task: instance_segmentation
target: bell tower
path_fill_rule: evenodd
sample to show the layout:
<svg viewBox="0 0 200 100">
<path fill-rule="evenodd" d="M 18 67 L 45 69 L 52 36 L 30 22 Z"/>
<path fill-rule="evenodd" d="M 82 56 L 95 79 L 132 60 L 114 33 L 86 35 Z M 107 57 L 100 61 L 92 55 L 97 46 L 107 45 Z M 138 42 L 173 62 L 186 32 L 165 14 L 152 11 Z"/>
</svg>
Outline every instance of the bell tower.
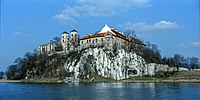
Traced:
<svg viewBox="0 0 200 100">
<path fill-rule="evenodd" d="M 70 35 L 71 40 L 71 41 L 76 42 L 78 42 L 78 30 L 77 32 L 74 28 L 71 32 L 71 35 L 70 33 L 71 36 Z"/>
<path fill-rule="evenodd" d="M 67 35 L 69 35 L 65 30 L 62 34 L 62 42 L 63 50 L 66 52 L 68 49 L 69 36 Z"/>
</svg>

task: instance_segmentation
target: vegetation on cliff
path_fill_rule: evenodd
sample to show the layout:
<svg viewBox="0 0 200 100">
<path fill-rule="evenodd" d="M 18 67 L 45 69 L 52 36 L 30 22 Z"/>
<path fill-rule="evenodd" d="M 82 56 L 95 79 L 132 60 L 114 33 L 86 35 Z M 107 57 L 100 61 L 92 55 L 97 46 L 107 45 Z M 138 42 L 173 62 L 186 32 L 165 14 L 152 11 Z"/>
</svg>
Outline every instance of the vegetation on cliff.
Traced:
<svg viewBox="0 0 200 100">
<path fill-rule="evenodd" d="M 63 66 L 65 62 L 72 60 L 73 58 L 77 59 L 76 64 L 75 62 L 76 65 L 85 50 L 87 50 L 88 49 L 84 49 L 80 51 L 73 51 L 65 55 L 55 53 L 51 55 L 42 55 L 38 56 L 37 52 L 35 49 L 33 53 L 27 51 L 23 57 L 19 57 L 15 60 L 13 65 L 8 66 L 6 73 L 7 77 L 7 79 L 19 80 L 19 79 L 40 78 L 50 77 L 54 77 L 62 79 L 67 76 L 70 76 L 74 73 L 68 73 Z M 162 57 L 158 48 L 155 44 L 151 44 L 148 42 L 145 44 L 147 44 L 146 48 L 142 48 L 138 47 L 132 46 L 121 48 L 123 49 L 127 52 L 133 52 L 143 57 L 147 63 L 153 63 L 166 64 L 172 67 L 177 67 L 178 70 L 179 68 L 180 67 L 184 67 L 189 69 L 200 68 L 199 59 L 196 57 L 183 57 L 185 56 L 179 54 L 175 54 L 171 57 Z M 92 59 L 92 56 L 85 59 L 87 63 L 85 63 L 84 67 L 85 73 L 91 73 L 90 68 L 88 68 L 88 63 L 89 65 Z M 115 54 L 117 50 L 116 46 L 114 46 L 113 49 L 113 54 Z M 80 77 L 82 77 L 86 75 L 87 74 L 82 73 Z"/>
<path fill-rule="evenodd" d="M 181 67 L 188 68 L 189 70 L 193 69 L 200 68 L 200 65 L 199 58 L 195 57 L 184 57 L 183 55 L 179 54 L 174 54 L 174 55 L 170 57 L 165 57 L 167 56 L 162 57 L 160 53 L 161 52 L 155 44 L 150 44 L 151 43 L 147 42 L 147 47 L 141 50 L 141 52 L 139 54 L 144 58 L 147 63 L 151 63 L 166 64 L 172 67 L 176 67 L 178 72 L 180 66 Z"/>
<path fill-rule="evenodd" d="M 19 57 L 15 60 L 13 65 L 8 66 L 6 73 L 7 77 L 7 79 L 19 80 L 20 79 L 26 79 L 34 77 L 42 78 L 49 77 L 57 77 L 64 78 L 64 77 L 66 74 L 66 72 L 63 66 L 64 62 L 64 60 L 63 56 L 58 54 L 54 54 L 50 56 L 44 55 L 38 56 L 36 51 L 32 52 L 34 53 L 28 52 L 26 52 L 24 56 L 25 57 Z"/>
</svg>

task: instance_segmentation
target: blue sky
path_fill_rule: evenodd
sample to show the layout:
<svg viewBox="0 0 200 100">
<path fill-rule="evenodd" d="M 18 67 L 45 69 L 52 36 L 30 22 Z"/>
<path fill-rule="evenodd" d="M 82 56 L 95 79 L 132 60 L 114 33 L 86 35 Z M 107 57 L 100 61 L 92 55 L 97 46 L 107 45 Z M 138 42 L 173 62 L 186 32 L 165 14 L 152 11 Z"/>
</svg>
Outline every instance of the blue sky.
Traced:
<svg viewBox="0 0 200 100">
<path fill-rule="evenodd" d="M 23 56 L 25 52 L 29 51 L 31 52 L 35 49 L 41 44 L 49 42 L 52 38 L 56 36 L 60 36 L 63 31 L 69 32 L 73 29 L 77 29 L 81 37 L 86 34 L 93 33 L 99 30 L 106 24 L 117 29 L 122 32 L 130 29 L 135 30 L 135 34 L 137 34 L 139 38 L 145 41 L 156 44 L 161 51 L 162 56 L 171 56 L 176 53 L 184 55 L 185 57 L 190 56 L 200 57 L 200 51 L 199 6 L 200 5 L 199 0 L 1 0 L 1 22 L 0 55 L 0 70 L 6 70 L 6 66 L 13 64 L 13 61 L 18 57 Z"/>
</svg>

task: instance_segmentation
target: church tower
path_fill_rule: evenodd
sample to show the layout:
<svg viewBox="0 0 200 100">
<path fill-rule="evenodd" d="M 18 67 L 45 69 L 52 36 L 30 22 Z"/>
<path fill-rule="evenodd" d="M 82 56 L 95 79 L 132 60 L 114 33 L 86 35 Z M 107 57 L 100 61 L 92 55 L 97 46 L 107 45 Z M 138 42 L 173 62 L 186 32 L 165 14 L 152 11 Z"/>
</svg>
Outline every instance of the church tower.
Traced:
<svg viewBox="0 0 200 100">
<path fill-rule="evenodd" d="M 72 36 L 70 36 L 71 40 L 72 41 L 77 43 L 78 41 L 78 30 L 77 32 L 74 28 L 74 30 L 72 30 L 70 35 Z"/>
<path fill-rule="evenodd" d="M 69 43 L 69 36 L 67 35 L 69 35 L 66 31 L 62 33 L 62 43 L 63 49 L 65 52 L 68 51 Z"/>
</svg>

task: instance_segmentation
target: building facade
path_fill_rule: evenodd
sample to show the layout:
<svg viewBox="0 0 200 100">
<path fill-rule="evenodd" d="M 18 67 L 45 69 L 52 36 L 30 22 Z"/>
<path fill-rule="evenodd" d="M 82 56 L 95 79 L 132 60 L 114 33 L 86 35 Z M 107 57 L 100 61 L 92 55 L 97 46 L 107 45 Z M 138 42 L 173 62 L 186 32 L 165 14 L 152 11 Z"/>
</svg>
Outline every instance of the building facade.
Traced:
<svg viewBox="0 0 200 100">
<path fill-rule="evenodd" d="M 113 46 L 115 46 L 119 48 L 123 47 L 122 46 L 126 47 L 130 45 L 136 45 L 145 46 L 145 44 L 139 40 L 135 38 L 131 37 L 128 37 L 126 36 L 122 33 L 112 28 L 111 28 L 106 24 L 98 33 L 94 34 L 85 35 L 84 37 L 79 39 L 80 41 L 80 49 L 81 49 L 89 47 L 94 47 L 103 46 L 109 48 L 107 49 L 112 49 Z"/>
<path fill-rule="evenodd" d="M 48 54 L 51 54 L 55 52 L 55 44 L 52 42 L 49 43 L 40 45 L 38 48 L 38 53 L 39 55 L 46 54 L 44 55 Z"/>
<path fill-rule="evenodd" d="M 63 32 L 62 34 L 61 41 L 62 47 L 62 51 L 58 51 L 66 54 L 69 53 L 71 51 L 75 51 L 90 47 L 97 47 L 101 46 L 105 47 L 109 49 L 111 49 L 114 47 L 115 47 L 119 48 L 123 46 L 126 47 L 130 45 L 130 44 L 133 45 L 145 46 L 145 44 L 139 40 L 135 38 L 126 36 L 122 33 L 112 28 L 111 28 L 106 24 L 98 33 L 94 34 L 85 35 L 84 37 L 80 38 L 79 39 L 78 31 L 74 30 L 71 31 L 70 34 L 66 32 Z M 44 44 L 39 46 L 38 51 L 39 51 L 39 55 L 44 54 L 49 54 L 57 52 L 55 49 L 56 45 L 53 43 L 47 43 L 49 44 Z"/>
</svg>

